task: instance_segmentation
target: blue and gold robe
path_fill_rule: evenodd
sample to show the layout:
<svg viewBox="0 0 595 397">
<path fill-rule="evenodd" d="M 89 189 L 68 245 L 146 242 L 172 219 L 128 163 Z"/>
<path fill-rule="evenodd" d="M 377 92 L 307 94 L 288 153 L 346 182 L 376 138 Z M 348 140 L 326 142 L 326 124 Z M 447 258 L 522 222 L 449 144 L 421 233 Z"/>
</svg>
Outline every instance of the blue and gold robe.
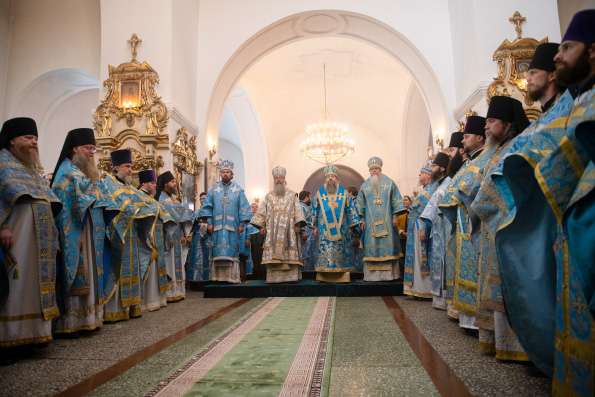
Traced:
<svg viewBox="0 0 595 397">
<path fill-rule="evenodd" d="M 185 298 L 185 271 L 184 266 L 186 262 L 187 249 L 182 243 L 182 238 L 186 239 L 191 232 L 193 216 L 192 211 L 187 207 L 181 203 L 176 202 L 163 190 L 159 197 L 159 203 L 172 218 L 174 224 L 170 227 L 165 227 L 165 241 L 163 254 L 166 258 L 166 262 L 173 261 L 173 266 L 169 266 L 171 270 L 169 275 L 172 281 L 172 285 L 167 298 L 168 302 L 178 301 Z"/>
<path fill-rule="evenodd" d="M 363 257 L 364 264 L 369 270 L 392 271 L 392 266 L 396 265 L 397 261 L 402 255 L 398 233 L 393 226 L 393 217 L 404 209 L 401 195 L 397 186 L 387 175 L 379 175 L 378 190 L 373 186 L 371 176 L 362 185 L 356 201 L 357 209 L 360 220 L 364 220 L 366 225 L 363 235 L 363 244 L 364 248 Z"/>
<path fill-rule="evenodd" d="M 335 273 L 349 272 L 353 270 L 353 263 L 348 260 L 352 247 L 347 236 L 353 232 L 349 229 L 355 227 L 359 224 L 359 218 L 344 186 L 338 184 L 336 194 L 329 194 L 324 185 L 320 187 L 312 204 L 313 224 L 318 230 L 318 256 L 315 268 L 316 272 L 325 273 Z"/>
<path fill-rule="evenodd" d="M 111 263 L 118 278 L 118 309 L 110 310 L 106 307 L 104 317 L 105 321 L 118 321 L 127 319 L 131 316 L 141 316 L 141 277 L 146 274 L 150 261 L 141 260 L 141 237 L 146 241 L 149 237 L 140 235 L 135 222 L 146 223 L 151 223 L 151 228 L 154 223 L 155 218 L 158 213 L 158 207 L 155 200 L 151 201 L 141 192 L 131 186 L 124 184 L 111 175 L 106 175 L 98 184 L 101 191 L 119 207 L 119 212 L 111 221 L 108 226 L 108 235 L 112 254 Z M 157 255 L 157 248 L 153 246 L 145 256 Z"/>
<path fill-rule="evenodd" d="M 552 248 L 555 241 L 556 220 L 536 180 L 534 169 L 541 158 L 555 146 L 564 133 L 564 128 L 557 127 L 553 128 L 552 121 L 560 117 L 567 117 L 572 107 L 573 98 L 567 90 L 553 105 L 518 136 L 514 138 L 506 152 L 488 175 L 491 181 L 486 180 L 483 195 L 486 199 L 483 204 L 486 221 L 495 234 L 494 244 L 499 271 L 490 284 L 484 283 L 483 302 L 494 302 L 499 309 L 503 307 L 502 300 L 506 301 L 506 310 L 510 324 L 531 361 L 542 371 L 551 377 L 553 370 L 553 344 L 546 341 L 554 339 L 555 271 L 555 256 Z M 540 309 L 536 311 L 533 302 L 540 302 Z"/>
<path fill-rule="evenodd" d="M 12 221 L 21 222 L 20 218 L 12 219 L 17 207 L 28 206 L 27 210 L 32 216 L 32 223 L 24 226 L 33 232 L 29 241 L 16 241 L 16 245 L 7 251 L 0 247 L 0 266 L 5 279 L 3 283 L 7 288 L 3 293 L 6 297 L 4 302 L 0 302 L 0 347 L 11 347 L 27 344 L 47 342 L 51 340 L 51 320 L 60 315 L 56 302 L 56 257 L 59 240 L 54 218 L 62 208 L 60 201 L 42 177 L 25 166 L 8 149 L 0 149 L 0 225 L 6 225 Z M 39 287 L 23 291 L 15 288 L 23 279 L 28 267 L 36 265 L 37 279 L 28 283 Z M 31 246 L 36 248 L 34 255 L 37 263 L 20 263 L 15 251 L 27 251 Z M 34 307 L 41 308 L 40 312 L 32 313 L 25 305 L 18 294 L 31 294 L 36 297 L 31 300 L 37 302 Z M 13 333 L 22 323 L 21 332 Z M 27 320 L 24 315 L 34 317 Z"/>
<path fill-rule="evenodd" d="M 429 254 L 428 261 L 431 278 L 431 290 L 433 301 L 433 307 L 446 310 L 446 268 L 445 264 L 446 252 L 446 243 L 447 239 L 450 235 L 450 222 L 442 215 L 439 206 L 451 182 L 451 177 L 446 177 L 441 182 L 421 214 L 419 218 L 430 224 L 430 231 L 428 235 Z"/>
<path fill-rule="evenodd" d="M 116 283 L 116 277 L 110 266 L 110 261 L 104 261 L 104 257 L 110 257 L 110 252 L 104 252 L 105 244 L 107 237 L 104 216 L 108 218 L 115 216 L 118 210 L 115 204 L 102 195 L 96 183 L 92 181 L 78 168 L 74 165 L 70 159 L 66 158 L 61 163 L 54 178 L 52 188 L 54 192 L 62 202 L 64 206 L 56 220 L 60 238 L 61 252 L 59 265 L 61 300 L 64 305 L 69 296 L 87 296 L 93 289 L 96 296 L 90 300 L 96 305 L 104 305 L 115 291 Z M 81 248 L 84 239 L 83 231 L 86 224 L 92 228 L 92 244 L 90 248 L 95 256 L 92 267 L 93 274 L 89 274 L 89 264 L 85 263 Z M 97 324 L 70 324 L 87 329 L 93 329 Z M 96 311 L 95 306 L 87 310 Z M 76 331 L 79 329 L 72 329 L 63 331 Z"/>
<path fill-rule="evenodd" d="M 252 275 L 254 271 L 254 268 L 250 243 L 250 236 L 259 232 L 257 228 L 250 224 L 247 224 L 244 229 L 240 236 L 240 252 L 241 256 L 245 258 L 245 275 Z"/>
<path fill-rule="evenodd" d="M 590 308 L 593 297 L 593 257 L 585 259 L 585 250 L 593 249 L 587 245 L 592 241 L 592 207 L 582 207 L 592 190 L 592 180 L 593 172 L 589 162 L 590 158 L 586 147 L 578 142 L 575 133 L 578 124 L 595 120 L 595 90 L 591 79 L 589 89 L 576 98 L 570 116 L 553 120 L 552 125 L 565 125 L 566 130 L 558 145 L 538 163 L 536 171 L 537 178 L 557 221 L 556 240 L 554 247 L 556 258 L 556 292 L 553 395 L 569 395 L 592 396 L 595 390 L 595 319 Z M 586 227 L 589 231 L 585 237 L 581 233 Z M 586 134 L 594 133 L 587 128 Z"/>
<path fill-rule="evenodd" d="M 443 212 L 449 219 L 453 227 L 455 240 L 454 249 L 453 306 L 455 310 L 468 316 L 475 317 L 477 313 L 478 281 L 479 237 L 479 219 L 471 211 L 470 206 L 479 189 L 483 171 L 496 149 L 495 145 L 483 149 L 480 154 L 463 166 L 455 176 L 440 206 Z M 469 328 L 476 328 L 473 324 Z"/>
<path fill-rule="evenodd" d="M 312 205 L 305 204 L 304 202 L 300 202 L 300 205 L 306 224 L 303 229 L 307 237 L 305 241 L 301 240 L 301 247 L 300 251 L 301 259 L 303 262 L 303 271 L 309 272 L 313 272 L 314 270 L 317 258 L 316 251 L 317 245 L 317 238 L 314 236 L 313 211 Z"/>
<path fill-rule="evenodd" d="M 211 240 L 210 235 L 207 231 L 207 223 L 201 223 L 201 219 L 196 215 L 193 225 L 192 240 L 186 264 L 186 280 L 192 282 L 201 282 L 208 281 L 210 278 L 209 271 L 211 263 Z"/>
<path fill-rule="evenodd" d="M 236 182 L 232 181 L 227 185 L 222 182 L 219 182 L 209 189 L 205 203 L 199 212 L 199 216 L 207 219 L 209 225 L 213 225 L 213 235 L 212 233 L 213 244 L 212 253 L 214 261 L 221 260 L 228 260 L 237 261 L 239 256 L 239 237 L 238 228 L 240 224 L 249 222 L 251 218 L 251 209 L 243 190 Z"/>
<path fill-rule="evenodd" d="M 438 182 L 432 182 L 423 188 L 421 192 L 414 198 L 409 209 L 407 231 L 406 252 L 404 268 L 404 294 L 424 298 L 431 297 L 431 293 L 422 286 L 420 280 L 420 285 L 415 285 L 414 278 L 415 267 L 419 266 L 419 272 L 422 278 L 427 278 L 430 274 L 430 269 L 428 262 L 429 237 L 431 232 L 430 228 L 430 224 L 425 222 L 420 216 L 428 203 L 434 192 L 438 186 Z M 426 233 L 426 240 L 420 241 L 419 233 L 422 228 Z"/>
</svg>

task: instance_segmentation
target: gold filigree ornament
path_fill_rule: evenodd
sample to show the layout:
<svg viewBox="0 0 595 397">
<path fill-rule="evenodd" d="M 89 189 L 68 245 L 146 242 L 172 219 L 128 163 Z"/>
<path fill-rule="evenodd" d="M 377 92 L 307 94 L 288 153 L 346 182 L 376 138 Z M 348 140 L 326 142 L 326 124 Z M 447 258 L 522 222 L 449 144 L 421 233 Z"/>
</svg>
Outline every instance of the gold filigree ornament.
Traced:
<svg viewBox="0 0 595 397">
<path fill-rule="evenodd" d="M 528 118 L 532 121 L 539 117 L 541 110 L 540 106 L 529 98 L 527 94 L 527 87 L 526 74 L 533 55 L 537 46 L 548 41 L 547 37 L 539 41 L 533 38 L 522 38 L 522 24 L 527 20 L 517 11 L 508 20 L 514 24 L 517 38 L 511 42 L 507 38 L 503 41 L 493 54 L 493 60 L 497 63 L 498 73 L 493 82 L 488 86 L 487 93 L 487 99 L 488 103 L 493 96 L 500 95 L 514 97 L 522 102 Z"/>
<path fill-rule="evenodd" d="M 138 47 L 143 41 L 134 33 L 128 41 L 131 48 L 131 61 L 116 66 L 108 65 L 108 77 L 103 84 L 106 92 L 104 98 L 94 113 L 93 122 L 100 156 L 99 163 L 101 169 L 108 172 L 111 167 L 109 154 L 113 151 L 124 148 L 130 148 L 135 155 L 133 167 L 135 171 L 148 168 L 152 168 L 157 171 L 164 163 L 162 156 L 169 151 L 169 140 L 167 132 L 167 127 L 169 119 L 168 109 L 156 92 L 156 87 L 159 82 L 159 74 L 146 62 L 137 61 Z"/>
</svg>

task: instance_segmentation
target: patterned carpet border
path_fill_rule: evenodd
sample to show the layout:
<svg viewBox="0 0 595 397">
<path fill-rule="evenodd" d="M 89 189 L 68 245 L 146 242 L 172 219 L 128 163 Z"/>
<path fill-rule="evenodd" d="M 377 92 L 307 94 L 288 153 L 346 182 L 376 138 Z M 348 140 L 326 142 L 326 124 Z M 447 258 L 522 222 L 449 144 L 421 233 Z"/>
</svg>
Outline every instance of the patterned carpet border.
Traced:
<svg viewBox="0 0 595 397">
<path fill-rule="evenodd" d="M 309 395 L 313 384 L 318 384 L 321 377 L 316 376 L 316 370 L 321 350 L 325 350 L 326 345 L 324 343 L 328 337 L 328 324 L 329 311 L 332 313 L 334 299 L 326 297 L 319 297 L 311 315 L 310 320 L 287 375 L 280 393 L 279 397 L 298 396 L 305 396 Z"/>
<path fill-rule="evenodd" d="M 327 358 L 331 357 L 328 353 L 329 345 L 329 337 L 331 336 L 331 332 L 333 313 L 336 301 L 336 297 L 332 297 L 330 300 L 326 310 L 322 334 L 312 378 L 308 395 L 310 397 L 320 397 L 323 389 L 323 383 Z"/>
<path fill-rule="evenodd" d="M 241 337 L 247 333 L 246 327 L 247 323 L 250 328 L 254 327 L 275 308 L 280 304 L 283 298 L 269 298 L 250 311 L 240 320 L 215 339 L 205 348 L 191 357 L 184 365 L 175 371 L 168 377 L 157 384 L 155 387 L 145 394 L 145 397 L 150 397 L 172 395 L 183 395 L 179 391 L 180 386 L 187 390 L 193 382 L 189 384 L 186 382 L 180 382 L 190 369 L 209 354 L 210 354 L 223 343 L 229 342 L 231 336 L 237 344 Z M 173 388 L 179 393 L 168 393 L 167 390 L 173 386 L 179 386 Z M 226 343 L 227 351 L 233 347 Z M 240 327 L 244 328 L 239 333 L 237 332 Z M 260 315 L 255 317 L 258 313 Z"/>
</svg>

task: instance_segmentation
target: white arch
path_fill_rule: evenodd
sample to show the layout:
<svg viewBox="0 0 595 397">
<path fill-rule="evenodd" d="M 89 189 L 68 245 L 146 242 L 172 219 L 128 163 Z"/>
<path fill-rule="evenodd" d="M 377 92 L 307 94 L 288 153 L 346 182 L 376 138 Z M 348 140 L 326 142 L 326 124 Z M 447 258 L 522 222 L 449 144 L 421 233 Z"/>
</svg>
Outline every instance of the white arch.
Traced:
<svg viewBox="0 0 595 397">
<path fill-rule="evenodd" d="M 260 122 L 251 100 L 247 92 L 241 86 L 236 86 L 224 105 L 225 110 L 222 112 L 227 112 L 232 120 L 236 131 L 237 131 L 240 148 L 243 154 L 245 185 L 246 192 L 251 199 L 257 197 L 263 197 L 266 192 L 269 188 L 270 179 L 269 174 L 269 155 L 268 148 Z"/>
<path fill-rule="evenodd" d="M 80 69 L 65 68 L 50 71 L 43 74 L 31 81 L 19 95 L 15 106 L 11 109 L 9 117 L 26 116 L 31 117 L 36 120 L 40 132 L 39 143 L 42 164 L 48 172 L 52 171 L 53 163 L 60 152 L 63 141 L 68 129 L 80 127 L 92 127 L 92 110 L 97 106 L 99 98 L 99 81 L 89 73 Z M 75 112 L 70 106 L 79 106 Z M 64 109 L 63 104 L 68 104 L 69 109 Z M 74 99 L 80 97 L 80 101 Z"/>
<path fill-rule="evenodd" d="M 383 22 L 365 15 L 346 11 L 334 10 L 322 10 L 298 13 L 279 20 L 258 32 L 247 41 L 232 55 L 223 68 L 213 89 L 207 114 L 206 134 L 216 140 L 219 122 L 225 102 L 233 87 L 251 65 L 269 52 L 295 41 L 318 36 L 332 36 L 356 39 L 383 49 L 397 59 L 409 70 L 422 94 L 430 119 L 433 131 L 448 130 L 448 114 L 444 97 L 437 78 L 429 64 L 413 44 L 404 36 Z"/>
</svg>

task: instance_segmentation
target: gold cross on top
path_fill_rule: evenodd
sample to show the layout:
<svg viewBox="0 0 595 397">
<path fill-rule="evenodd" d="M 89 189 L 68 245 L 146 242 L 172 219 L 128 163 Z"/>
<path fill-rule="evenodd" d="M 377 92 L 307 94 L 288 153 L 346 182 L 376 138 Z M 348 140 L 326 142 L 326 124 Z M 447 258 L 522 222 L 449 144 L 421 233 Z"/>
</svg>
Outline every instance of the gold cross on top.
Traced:
<svg viewBox="0 0 595 397">
<path fill-rule="evenodd" d="M 520 39 L 522 36 L 522 24 L 526 22 L 526 18 L 521 15 L 519 11 L 515 11 L 515 12 L 512 17 L 508 18 L 510 22 L 515 25 L 515 30 L 517 34 L 517 39 Z"/>
<path fill-rule="evenodd" d="M 128 41 L 131 47 L 132 61 L 136 61 L 137 53 L 137 48 L 142 41 L 137 35 L 136 33 L 133 33 L 131 37 Z"/>
</svg>

